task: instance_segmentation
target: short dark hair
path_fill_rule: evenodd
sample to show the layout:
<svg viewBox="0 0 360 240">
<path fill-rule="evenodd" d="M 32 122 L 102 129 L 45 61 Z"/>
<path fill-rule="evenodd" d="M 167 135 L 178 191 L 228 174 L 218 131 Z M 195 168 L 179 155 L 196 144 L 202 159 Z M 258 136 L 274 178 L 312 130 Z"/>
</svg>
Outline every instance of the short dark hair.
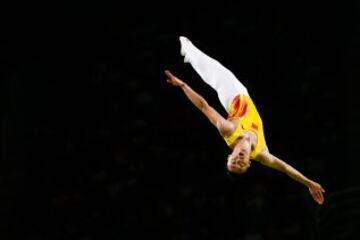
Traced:
<svg viewBox="0 0 360 240">
<path fill-rule="evenodd" d="M 227 178 L 231 181 L 237 181 L 241 178 L 241 174 L 236 173 L 228 171 L 227 170 L 226 176 L 227 174 Z"/>
</svg>

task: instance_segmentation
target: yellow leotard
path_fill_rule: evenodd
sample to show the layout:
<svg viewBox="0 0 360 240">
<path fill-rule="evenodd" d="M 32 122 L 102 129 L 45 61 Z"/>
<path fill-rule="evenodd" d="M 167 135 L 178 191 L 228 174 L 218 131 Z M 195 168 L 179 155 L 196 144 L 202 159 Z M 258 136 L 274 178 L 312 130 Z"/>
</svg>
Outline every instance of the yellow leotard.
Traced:
<svg viewBox="0 0 360 240">
<path fill-rule="evenodd" d="M 231 145 L 241 136 L 247 131 L 251 131 L 255 133 L 257 137 L 257 142 L 253 151 L 251 152 L 250 156 L 253 160 L 266 146 L 266 143 L 263 130 L 263 126 L 261 118 L 252 100 L 249 96 L 240 94 L 235 97 L 232 102 L 231 107 L 227 119 L 230 120 L 235 118 L 239 118 L 239 122 L 234 132 L 229 136 L 223 138 L 229 146 Z"/>
</svg>

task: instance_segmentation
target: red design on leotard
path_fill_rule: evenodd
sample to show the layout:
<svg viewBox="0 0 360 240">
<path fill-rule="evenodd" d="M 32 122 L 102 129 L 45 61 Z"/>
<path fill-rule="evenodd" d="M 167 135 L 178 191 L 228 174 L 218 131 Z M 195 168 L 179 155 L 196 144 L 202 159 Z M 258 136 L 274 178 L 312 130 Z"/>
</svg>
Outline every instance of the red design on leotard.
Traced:
<svg viewBox="0 0 360 240">
<path fill-rule="evenodd" d="M 246 100 L 241 96 L 236 96 L 233 101 L 231 105 L 231 108 L 228 117 L 228 119 L 236 117 L 240 117 L 244 116 L 247 111 L 248 104 Z"/>
</svg>

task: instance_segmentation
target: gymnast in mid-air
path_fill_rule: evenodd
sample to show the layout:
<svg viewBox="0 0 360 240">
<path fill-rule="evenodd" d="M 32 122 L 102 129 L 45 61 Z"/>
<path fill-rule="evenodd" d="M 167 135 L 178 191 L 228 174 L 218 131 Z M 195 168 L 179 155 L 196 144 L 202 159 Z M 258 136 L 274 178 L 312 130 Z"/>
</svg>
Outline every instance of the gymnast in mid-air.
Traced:
<svg viewBox="0 0 360 240">
<path fill-rule="evenodd" d="M 188 38 L 180 35 L 180 53 L 184 58 L 184 62 L 190 64 L 203 80 L 215 90 L 222 105 L 228 114 L 226 118 L 220 115 L 214 108 L 210 106 L 206 100 L 181 79 L 177 77 L 168 70 L 164 70 L 167 77 L 167 82 L 173 86 L 181 88 L 190 101 L 200 110 L 217 129 L 226 143 L 233 151 L 227 156 L 227 170 L 233 174 L 242 174 L 246 172 L 250 166 L 252 161 L 257 161 L 264 165 L 282 172 L 286 174 L 296 181 L 306 186 L 314 200 L 319 204 L 323 204 L 324 200 L 324 190 L 320 184 L 306 177 L 296 169 L 274 155 L 268 149 L 265 139 L 262 120 L 246 88 L 235 76 L 231 71 L 223 66 L 220 62 L 209 56 L 196 47 Z"/>
</svg>

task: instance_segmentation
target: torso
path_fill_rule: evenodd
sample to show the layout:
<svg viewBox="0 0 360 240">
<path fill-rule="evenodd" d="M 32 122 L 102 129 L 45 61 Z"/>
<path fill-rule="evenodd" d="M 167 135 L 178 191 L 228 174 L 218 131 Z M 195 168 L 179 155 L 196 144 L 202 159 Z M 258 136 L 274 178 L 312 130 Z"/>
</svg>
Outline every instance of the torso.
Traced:
<svg viewBox="0 0 360 240">
<path fill-rule="evenodd" d="M 249 96 L 238 95 L 240 96 L 235 97 L 232 103 L 229 113 L 227 117 L 227 127 L 224 127 L 220 132 L 229 147 L 233 149 L 241 138 L 248 138 L 252 146 L 251 157 L 256 158 L 266 147 L 266 143 L 263 131 L 263 127 L 261 119 L 257 110 L 254 104 Z"/>
<path fill-rule="evenodd" d="M 252 147 L 253 149 L 256 144 L 257 140 L 257 136 L 254 132 L 250 131 L 246 131 L 245 133 L 245 137 L 249 137 L 251 142 Z M 236 127 L 239 122 L 240 117 L 227 120 L 233 125 L 233 131 L 235 131 Z M 239 136 L 238 140 L 237 138 L 234 143 L 229 146 L 232 150 L 238 142 L 240 138 Z M 232 133 L 231 131 L 231 133 L 230 136 Z"/>
<path fill-rule="evenodd" d="M 250 131 L 246 131 L 245 133 L 245 137 L 249 137 L 251 142 L 252 148 L 253 149 L 254 149 L 257 142 L 257 136 L 254 132 Z M 234 119 L 229 120 L 227 120 L 233 124 L 234 128 L 235 129 L 239 121 L 239 118 Z M 259 161 L 259 157 L 260 159 L 262 153 L 266 151 L 268 151 L 266 146 L 266 148 L 254 159 L 250 158 L 250 160 L 252 160 Z M 241 137 L 237 138 L 234 143 L 229 146 L 231 149 L 235 149 L 234 148 L 239 141 Z"/>
</svg>

